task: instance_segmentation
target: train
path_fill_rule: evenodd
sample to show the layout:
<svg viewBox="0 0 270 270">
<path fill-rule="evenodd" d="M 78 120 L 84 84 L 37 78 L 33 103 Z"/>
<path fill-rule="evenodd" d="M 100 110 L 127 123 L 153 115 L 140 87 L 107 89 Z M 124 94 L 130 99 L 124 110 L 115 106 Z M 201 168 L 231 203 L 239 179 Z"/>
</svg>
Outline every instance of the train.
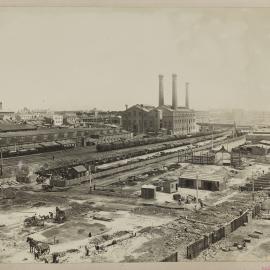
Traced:
<svg viewBox="0 0 270 270">
<path fill-rule="evenodd" d="M 169 154 L 177 152 L 187 151 L 195 148 L 204 146 L 211 143 L 212 135 L 202 137 L 206 141 L 202 141 L 202 138 L 193 138 L 188 141 L 179 141 L 167 144 L 158 145 L 149 147 L 145 149 L 139 149 L 131 151 L 128 155 L 123 154 L 120 158 L 126 160 L 118 161 L 114 160 L 114 162 L 108 163 L 103 165 L 99 165 L 95 166 L 95 172 L 99 172 L 104 171 L 122 166 L 140 161 L 158 157 Z M 213 142 L 220 141 L 220 136 L 223 136 L 223 139 L 225 139 L 224 135 L 217 134 L 213 135 Z"/>
<path fill-rule="evenodd" d="M 66 145 L 62 143 L 55 141 L 54 142 L 44 143 L 39 143 L 31 145 L 26 145 L 18 146 L 13 148 L 9 147 L 3 148 L 1 149 L 2 155 L 3 158 L 7 158 L 12 157 L 27 155 L 42 153 L 46 152 L 57 151 L 72 148 L 76 145 L 69 144 L 71 145 Z"/>
<path fill-rule="evenodd" d="M 146 145 L 161 143 L 166 143 L 170 142 L 174 145 L 171 147 L 175 147 L 174 142 L 180 141 L 185 139 L 189 139 L 191 140 L 195 138 L 201 138 L 199 137 L 209 136 L 208 140 L 209 139 L 211 139 L 212 133 L 213 132 L 200 132 L 200 133 L 185 135 L 170 135 L 159 137 L 145 138 L 129 140 L 122 141 L 118 142 L 106 143 L 101 143 L 96 145 L 96 148 L 97 152 L 103 152 L 128 148 L 136 147 Z M 221 133 L 217 131 L 216 130 L 213 134 L 214 138 Z"/>
</svg>

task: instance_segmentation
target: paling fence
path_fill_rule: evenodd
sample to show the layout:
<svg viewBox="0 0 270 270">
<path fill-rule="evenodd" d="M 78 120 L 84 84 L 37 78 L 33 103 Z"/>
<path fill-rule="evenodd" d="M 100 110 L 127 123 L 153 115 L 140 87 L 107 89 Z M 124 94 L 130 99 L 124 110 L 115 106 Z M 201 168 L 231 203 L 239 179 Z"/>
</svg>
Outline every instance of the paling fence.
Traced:
<svg viewBox="0 0 270 270">
<path fill-rule="evenodd" d="M 235 219 L 230 222 L 231 226 L 231 232 L 235 231 L 237 229 L 242 226 L 243 226 L 243 224 L 248 222 L 248 211 L 249 210 L 245 211 L 242 215 Z"/>
<path fill-rule="evenodd" d="M 209 247 L 209 236 L 207 236 L 205 235 L 204 237 L 191 244 L 187 247 L 187 258 L 189 259 L 193 259 L 193 258 L 198 256 L 202 250 L 203 250 Z"/>
<path fill-rule="evenodd" d="M 176 252 L 172 254 L 161 261 L 162 262 L 177 262 L 178 260 L 178 253 Z"/>
<path fill-rule="evenodd" d="M 209 247 L 209 245 L 215 243 L 223 238 L 227 235 L 234 231 L 244 224 L 248 222 L 248 214 L 249 210 L 246 210 L 242 215 L 236 218 L 230 222 L 226 224 L 217 230 L 209 234 L 209 236 L 204 236 L 203 238 L 199 239 L 187 246 L 187 257 L 188 259 L 192 259 L 198 256 L 200 253 L 202 251 Z M 260 213 L 260 205 L 258 204 L 254 206 L 255 207 L 251 210 L 252 212 L 252 216 L 253 218 Z"/>
<path fill-rule="evenodd" d="M 85 182 L 89 181 L 89 176 L 85 176 L 81 177 L 72 179 L 56 180 L 52 180 L 52 185 L 58 187 L 64 187 L 76 185 L 83 183 L 81 182 Z"/>
<path fill-rule="evenodd" d="M 225 227 L 222 227 L 216 230 L 211 233 L 210 232 L 209 238 L 209 242 L 213 244 L 214 243 L 215 243 L 225 237 Z"/>
<path fill-rule="evenodd" d="M 256 217 L 259 213 L 260 215 L 261 206 L 259 205 L 255 205 L 255 206 L 252 210 L 252 218 Z"/>
</svg>

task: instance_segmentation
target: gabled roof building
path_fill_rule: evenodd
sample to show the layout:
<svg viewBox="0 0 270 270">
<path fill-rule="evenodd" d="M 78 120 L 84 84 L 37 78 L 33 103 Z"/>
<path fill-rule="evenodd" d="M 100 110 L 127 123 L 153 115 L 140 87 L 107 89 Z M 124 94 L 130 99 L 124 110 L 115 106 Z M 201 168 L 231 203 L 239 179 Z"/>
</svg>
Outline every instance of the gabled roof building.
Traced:
<svg viewBox="0 0 270 270">
<path fill-rule="evenodd" d="M 151 106 L 142 104 L 137 104 L 127 109 L 123 114 L 123 128 L 129 131 L 136 133 L 157 132 L 163 129 L 167 130 L 167 133 L 172 134 L 180 134 L 184 135 L 196 132 L 195 111 L 189 108 L 189 83 L 186 83 L 186 90 L 185 107 L 178 107 L 177 90 L 177 75 L 172 73 L 172 105 L 164 105 L 164 98 L 163 75 L 159 75 L 159 103 L 158 107 Z"/>
</svg>

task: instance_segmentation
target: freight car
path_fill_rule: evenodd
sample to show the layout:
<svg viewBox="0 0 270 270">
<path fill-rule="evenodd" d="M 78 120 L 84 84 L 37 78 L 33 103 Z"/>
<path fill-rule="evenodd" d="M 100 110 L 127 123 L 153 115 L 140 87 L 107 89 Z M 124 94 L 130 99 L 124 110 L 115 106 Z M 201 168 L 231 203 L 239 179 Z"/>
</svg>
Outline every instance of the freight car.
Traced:
<svg viewBox="0 0 270 270">
<path fill-rule="evenodd" d="M 160 137 L 145 138 L 141 138 L 136 140 L 128 140 L 120 142 L 106 143 L 97 144 L 95 149 L 99 152 L 109 151 L 114 150 L 120 149 L 129 148 L 145 145 L 161 143 L 171 142 L 170 146 L 166 145 L 166 149 L 171 147 L 172 148 L 177 146 L 181 146 L 181 144 L 177 144 L 182 141 L 180 140 L 189 139 L 191 143 L 195 143 L 205 137 L 204 139 L 211 139 L 212 135 L 213 134 L 209 132 L 207 133 L 199 133 L 191 135 L 172 135 Z M 217 132 L 214 132 L 212 137 L 216 138 L 221 133 Z"/>
</svg>

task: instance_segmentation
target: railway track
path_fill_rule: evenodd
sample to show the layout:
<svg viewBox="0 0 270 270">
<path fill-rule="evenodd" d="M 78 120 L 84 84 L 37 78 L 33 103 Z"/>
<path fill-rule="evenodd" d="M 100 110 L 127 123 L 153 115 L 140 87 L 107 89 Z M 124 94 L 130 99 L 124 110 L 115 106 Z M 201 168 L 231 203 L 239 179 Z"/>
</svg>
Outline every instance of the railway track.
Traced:
<svg viewBox="0 0 270 270">
<path fill-rule="evenodd" d="M 209 151 L 213 145 L 210 142 L 209 144 L 201 147 L 194 148 L 191 150 L 184 152 L 178 152 L 166 155 L 161 157 L 153 158 L 149 160 L 141 161 L 131 165 L 122 166 L 118 168 L 110 170 L 105 171 L 106 174 L 101 175 L 95 174 L 93 175 L 94 179 L 94 183 L 100 186 L 105 186 L 110 185 L 114 183 L 119 182 L 120 177 L 120 181 L 124 181 L 127 176 L 132 175 L 138 173 L 142 173 L 147 171 L 152 168 L 154 164 L 163 163 L 168 163 L 177 160 L 178 156 L 182 156 L 188 153 L 193 153 L 205 151 Z M 221 146 L 228 143 L 233 143 L 238 140 L 240 141 L 246 137 L 240 137 L 235 140 L 226 140 L 219 142 L 214 143 L 213 146 L 216 147 Z M 103 178 L 97 178 L 101 176 Z"/>
<path fill-rule="evenodd" d="M 118 150 L 114 150 L 102 152 L 96 152 L 95 146 L 85 147 L 80 147 L 72 149 L 41 153 L 28 155 L 5 158 L 3 160 L 3 167 L 7 169 L 11 168 L 18 165 L 20 163 L 26 164 L 34 167 L 44 165 L 42 164 L 46 163 L 50 165 L 55 164 L 59 164 L 60 166 L 64 163 L 72 163 L 77 161 L 88 162 L 96 159 L 103 160 L 107 160 L 116 156 L 124 156 L 136 151 L 146 149 L 150 147 L 157 147 L 166 144 L 173 143 L 174 141 L 166 142 L 154 144 L 144 145 Z M 193 139 L 189 138 L 181 140 L 182 143 L 189 143 Z M 228 132 L 220 133 L 220 137 L 229 133 Z M 201 137 L 201 141 L 204 141 L 205 136 Z"/>
</svg>

